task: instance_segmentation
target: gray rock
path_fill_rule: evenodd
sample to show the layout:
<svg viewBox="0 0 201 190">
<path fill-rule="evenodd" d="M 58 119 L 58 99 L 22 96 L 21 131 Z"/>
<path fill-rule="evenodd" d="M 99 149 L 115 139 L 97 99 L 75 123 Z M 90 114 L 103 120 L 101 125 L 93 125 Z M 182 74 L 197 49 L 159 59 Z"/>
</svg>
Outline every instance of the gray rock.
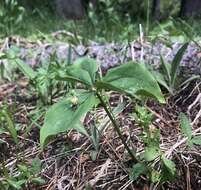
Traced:
<svg viewBox="0 0 201 190">
<path fill-rule="evenodd" d="M 85 56 L 96 59 L 100 64 L 103 70 L 107 70 L 107 69 L 124 63 L 133 60 L 139 62 L 143 57 L 143 61 L 153 65 L 156 69 L 160 63 L 160 54 L 162 54 L 167 62 L 171 62 L 179 48 L 183 45 L 178 43 L 172 45 L 172 48 L 166 46 L 166 45 L 159 42 L 154 44 L 146 43 L 142 46 L 139 42 L 133 43 L 134 49 L 134 57 L 132 54 L 131 47 L 127 45 L 121 44 L 105 44 L 105 45 L 94 43 L 88 46 L 79 45 L 72 48 L 72 61 L 80 57 Z M 55 52 L 59 61 L 65 61 L 68 57 L 68 53 L 69 45 L 64 43 L 55 43 L 42 46 L 37 46 L 37 45 L 33 47 L 28 49 L 21 47 L 20 56 L 22 58 L 30 65 L 39 65 L 43 62 L 49 62 L 50 56 L 52 54 Z M 200 57 L 198 56 L 199 48 L 195 44 L 191 43 L 188 47 L 182 60 L 181 65 L 185 67 L 193 72 L 200 69 Z"/>
</svg>

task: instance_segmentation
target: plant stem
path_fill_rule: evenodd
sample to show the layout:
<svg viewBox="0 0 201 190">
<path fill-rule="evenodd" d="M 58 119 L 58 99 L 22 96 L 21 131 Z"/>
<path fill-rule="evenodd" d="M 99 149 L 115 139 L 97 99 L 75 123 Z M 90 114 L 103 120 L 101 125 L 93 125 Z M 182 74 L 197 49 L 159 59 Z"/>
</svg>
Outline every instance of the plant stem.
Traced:
<svg viewBox="0 0 201 190">
<path fill-rule="evenodd" d="M 112 114 L 109 110 L 106 103 L 105 102 L 100 94 L 97 91 L 96 95 L 97 93 L 97 96 L 101 103 L 108 116 L 112 123 L 114 127 L 114 128 L 122 142 L 125 148 L 131 157 L 134 162 L 137 163 L 138 163 L 138 160 L 137 159 L 131 150 L 128 146 L 125 140 L 124 139 L 119 126 Z"/>
</svg>

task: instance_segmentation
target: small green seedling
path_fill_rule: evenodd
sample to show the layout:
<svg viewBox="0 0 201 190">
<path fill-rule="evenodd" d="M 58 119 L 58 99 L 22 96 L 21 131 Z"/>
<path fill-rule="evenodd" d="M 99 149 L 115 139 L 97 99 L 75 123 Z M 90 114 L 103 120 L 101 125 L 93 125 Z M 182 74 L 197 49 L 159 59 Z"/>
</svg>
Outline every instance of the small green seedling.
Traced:
<svg viewBox="0 0 201 190">
<path fill-rule="evenodd" d="M 18 189 L 17 190 L 30 188 L 29 185 L 30 184 L 41 185 L 45 183 L 45 180 L 38 176 L 38 175 L 41 171 L 41 161 L 37 158 L 33 160 L 31 165 L 28 165 L 24 163 L 18 164 L 16 168 L 18 175 L 14 177 L 15 176 L 10 176 L 9 173 L 5 167 L 3 165 L 3 171 L 2 169 L 3 176 L 3 180 L 0 181 L 0 188 L 5 190 L 16 189 Z"/>
<path fill-rule="evenodd" d="M 53 97 L 62 90 L 60 90 L 66 87 L 66 83 L 62 83 L 57 80 L 55 80 L 55 75 L 59 70 L 63 70 L 65 68 L 66 64 L 66 63 L 61 64 L 57 62 L 57 58 L 55 53 L 52 54 L 50 58 L 50 63 L 43 63 L 40 67 L 35 70 L 21 59 L 17 56 L 19 49 L 16 47 L 12 47 L 6 54 L 7 60 L 9 61 L 19 69 L 30 81 L 30 83 L 39 98 L 43 104 L 44 105 L 51 104 L 52 102 Z"/>
<path fill-rule="evenodd" d="M 184 113 L 180 113 L 179 117 L 180 121 L 180 124 L 181 130 L 183 134 L 187 139 L 187 143 L 189 147 L 192 147 L 194 145 L 201 145 L 201 135 L 193 135 L 192 130 L 191 124 L 188 118 Z"/>
<path fill-rule="evenodd" d="M 144 151 L 138 158 L 139 162 L 132 167 L 130 174 L 130 179 L 134 181 L 139 177 L 139 176 L 144 175 L 153 183 L 163 182 L 171 180 L 174 180 L 176 176 L 176 171 L 175 164 L 170 160 L 165 157 L 160 148 L 160 130 L 154 126 L 152 125 L 153 115 L 146 110 L 146 108 L 137 106 L 135 112 L 134 117 L 137 123 L 142 127 L 143 131 L 142 137 L 141 137 L 144 143 L 145 149 L 144 147 Z"/>
</svg>

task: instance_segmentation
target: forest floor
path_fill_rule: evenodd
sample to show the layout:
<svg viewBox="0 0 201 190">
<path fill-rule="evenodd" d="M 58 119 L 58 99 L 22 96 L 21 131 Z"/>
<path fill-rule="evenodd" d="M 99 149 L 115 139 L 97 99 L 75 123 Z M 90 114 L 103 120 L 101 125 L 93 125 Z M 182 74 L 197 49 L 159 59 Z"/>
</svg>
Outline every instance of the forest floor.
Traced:
<svg viewBox="0 0 201 190">
<path fill-rule="evenodd" d="M 201 189 L 201 151 L 200 146 L 196 145 L 189 148 L 186 137 L 181 133 L 180 122 L 178 116 L 182 112 L 187 114 L 191 123 L 193 135 L 197 136 L 201 134 L 201 79 L 199 78 L 182 87 L 172 95 L 165 95 L 166 100 L 166 104 L 162 105 L 152 100 L 146 101 L 146 107 L 154 116 L 153 126 L 160 129 L 160 147 L 166 156 L 175 162 L 177 170 L 177 176 L 174 181 L 163 184 L 151 184 L 146 177 L 142 176 L 134 183 L 129 177 L 129 169 L 132 167 L 130 159 L 117 135 L 111 126 L 112 124 L 101 106 L 87 114 L 84 121 L 85 127 L 88 129 L 93 125 L 94 121 L 98 121 L 98 125 L 104 128 L 101 134 L 98 152 L 95 158 L 93 157 L 94 148 L 90 139 L 83 135 L 72 130 L 67 134 L 60 135 L 49 143 L 45 150 L 41 151 L 39 140 L 39 132 L 43 122 L 46 106 L 38 105 L 36 96 L 27 79 L 18 72 L 15 72 L 14 80 L 1 79 L 0 84 L 0 106 L 2 107 L 6 104 L 13 119 L 18 132 L 18 142 L 17 146 L 8 132 L 4 132 L 0 133 L 0 160 L 1 164 L 0 175 L 0 183 L 6 179 L 5 171 L 16 180 L 21 171 L 17 170 L 17 165 L 21 163 L 31 166 L 34 160 L 39 159 L 41 163 L 41 171 L 36 175 L 45 180 L 45 184 L 37 185 L 29 180 L 23 189 L 68 190 L 66 189 L 79 190 L 101 189 L 110 190 L 116 189 L 120 190 L 127 189 L 146 190 L 150 189 L 193 190 Z M 72 55 L 71 59 L 74 60 L 78 57 L 89 56 L 98 60 L 101 64 L 103 74 L 110 68 L 131 60 L 136 61 L 145 61 L 158 67 L 160 59 L 160 53 L 164 55 L 166 61 L 171 61 L 181 44 L 177 43 L 173 44 L 172 48 L 168 47 L 161 42 L 153 43 L 136 41 L 130 44 L 109 44 L 105 45 L 93 43 L 89 46 L 72 46 Z M 17 38 L 7 39 L 1 45 L 2 51 L 13 45 L 20 47 L 19 55 L 29 64 L 37 68 L 41 61 L 49 60 L 50 54 L 56 51 L 57 57 L 64 60 L 68 59 L 69 53 L 69 46 L 64 43 L 55 44 L 35 42 L 29 42 L 23 39 Z M 140 136 L 142 132 L 142 128 L 135 122 L 134 115 L 135 104 L 127 97 L 114 93 L 110 93 L 110 105 L 113 110 L 119 105 L 123 105 L 117 115 L 117 119 L 121 125 L 122 132 L 124 137 L 131 147 L 139 154 L 143 151 L 144 146 Z M 183 69 L 181 75 L 201 74 L 200 67 L 200 48 L 193 44 L 190 44 L 181 64 Z"/>
</svg>

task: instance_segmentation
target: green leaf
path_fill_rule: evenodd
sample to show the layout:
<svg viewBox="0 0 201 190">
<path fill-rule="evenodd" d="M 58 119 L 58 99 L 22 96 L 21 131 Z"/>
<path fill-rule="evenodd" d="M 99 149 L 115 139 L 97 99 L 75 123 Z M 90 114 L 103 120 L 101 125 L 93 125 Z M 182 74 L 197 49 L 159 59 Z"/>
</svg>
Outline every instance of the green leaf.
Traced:
<svg viewBox="0 0 201 190">
<path fill-rule="evenodd" d="M 192 75 L 192 76 L 186 79 L 180 86 L 181 87 L 187 84 L 188 84 L 194 80 L 200 79 L 200 76 L 198 75 Z"/>
<path fill-rule="evenodd" d="M 0 52 L 0 61 L 2 59 L 6 59 L 7 57 L 5 53 Z"/>
<path fill-rule="evenodd" d="M 47 141 L 47 138 L 60 133 L 68 131 L 71 129 L 75 129 L 85 134 L 87 134 L 86 130 L 84 128 L 80 123 L 81 117 L 83 117 L 97 102 L 97 100 L 93 93 L 89 93 L 89 92 L 84 91 L 82 92 L 78 92 L 76 96 L 77 97 L 68 97 L 58 103 L 57 103 L 50 108 L 46 114 L 44 124 L 40 132 L 40 143 L 42 147 L 44 146 Z"/>
<path fill-rule="evenodd" d="M 7 58 L 10 59 L 16 59 L 18 54 L 20 53 L 20 48 L 16 46 L 12 46 L 6 53 Z"/>
<path fill-rule="evenodd" d="M 149 162 L 150 161 L 151 161 L 157 158 L 160 154 L 160 149 L 159 148 L 154 146 L 149 146 L 151 147 L 146 147 L 145 150 L 144 155 L 144 159 Z"/>
<path fill-rule="evenodd" d="M 144 64 L 132 63 L 127 63 L 115 68 L 109 70 L 105 77 L 103 77 L 103 81 L 101 82 L 97 82 L 96 85 L 97 88 L 102 88 L 116 91 L 121 92 L 123 92 L 132 96 L 139 95 L 141 95 L 158 99 L 161 103 L 165 103 L 165 101 L 160 89 L 160 88 L 156 81 L 152 75 L 145 66 Z"/>
<path fill-rule="evenodd" d="M 188 137 L 189 141 L 192 137 L 192 130 L 190 122 L 186 115 L 184 113 L 180 113 L 179 117 L 180 121 L 180 125 L 182 133 L 187 137 Z"/>
<path fill-rule="evenodd" d="M 91 150 L 93 151 L 90 151 L 90 156 L 92 160 L 92 161 L 96 161 L 97 157 L 97 156 L 99 152 L 95 150 Z"/>
<path fill-rule="evenodd" d="M 192 149 L 194 144 L 193 145 L 192 139 L 188 140 L 190 139 L 187 140 L 187 145 L 189 149 Z"/>
<path fill-rule="evenodd" d="M 161 65 L 162 70 L 164 75 L 166 76 L 168 81 L 172 80 L 171 79 L 170 74 L 170 68 L 172 67 L 168 67 L 168 66 L 167 62 L 166 64 L 162 55 L 160 55 Z"/>
<path fill-rule="evenodd" d="M 10 179 L 7 179 L 7 181 L 13 188 L 18 189 L 20 190 L 22 187 L 22 185 L 26 183 L 26 180 L 22 179 L 24 180 L 15 181 Z"/>
<path fill-rule="evenodd" d="M 147 168 L 145 164 L 143 163 L 138 163 L 134 165 L 130 173 L 130 175 L 129 175 L 131 180 L 135 181 L 138 177 L 146 172 Z"/>
<path fill-rule="evenodd" d="M 32 178 L 32 182 L 36 184 L 40 184 L 41 185 L 46 183 L 46 181 L 40 177 L 35 177 L 37 178 Z"/>
<path fill-rule="evenodd" d="M 164 77 L 161 73 L 154 71 L 151 73 L 154 74 L 155 78 L 159 84 L 165 88 L 166 88 L 166 89 L 169 93 L 173 94 L 173 89 L 172 91 L 171 86 L 170 88 L 166 81 Z"/>
<path fill-rule="evenodd" d="M 95 61 L 91 59 L 85 58 L 80 58 L 82 59 L 78 59 L 73 65 L 67 67 L 67 70 L 63 72 L 60 72 L 57 77 L 58 80 L 61 80 L 74 82 L 78 82 L 82 83 L 86 85 L 92 86 L 95 81 L 95 79 L 96 73 L 98 69 L 98 65 L 97 65 L 96 61 Z"/>
<path fill-rule="evenodd" d="M 193 137 L 191 141 L 192 143 L 197 145 L 201 145 L 201 135 Z"/>
<path fill-rule="evenodd" d="M 178 51 L 173 60 L 171 64 L 171 73 L 170 71 L 171 79 L 171 85 L 174 86 L 175 86 L 175 83 L 176 79 L 179 66 L 180 63 L 185 52 L 187 48 L 189 43 L 185 43 Z"/>
<path fill-rule="evenodd" d="M 32 160 L 31 169 L 32 174 L 35 175 L 41 172 L 42 164 L 40 159 L 38 158 L 36 158 Z"/>
<path fill-rule="evenodd" d="M 12 121 L 12 117 L 10 113 L 6 107 L 3 111 L 2 109 L 2 114 L 3 114 L 7 123 L 7 129 L 12 137 L 16 144 L 18 143 L 17 131 L 16 131 L 14 122 Z"/>
<path fill-rule="evenodd" d="M 33 80 L 36 76 L 36 72 L 27 64 L 23 62 L 23 61 L 19 59 L 15 59 L 14 61 L 23 74 L 31 80 Z"/>
<path fill-rule="evenodd" d="M 176 167 L 174 162 L 168 159 L 167 159 L 163 154 L 161 158 L 163 163 L 162 174 L 162 181 L 171 180 L 175 179 L 176 173 Z"/>
<path fill-rule="evenodd" d="M 19 171 L 20 171 L 25 174 L 28 174 L 29 170 L 28 172 L 28 167 L 26 165 L 18 164 Z"/>
<path fill-rule="evenodd" d="M 96 72 L 98 71 L 98 67 L 97 62 L 93 59 L 88 58 L 84 57 L 84 58 L 77 59 L 74 64 L 75 64 L 75 66 L 79 67 L 84 70 L 88 72 L 90 76 L 93 83 L 95 82 L 95 80 Z"/>
<path fill-rule="evenodd" d="M 0 127 L 0 135 L 6 132 L 6 130 L 5 129 Z"/>
<path fill-rule="evenodd" d="M 150 176 L 151 180 L 152 183 L 156 183 L 160 181 L 161 174 L 160 173 L 160 172 L 154 169 L 152 169 L 151 172 Z"/>
</svg>

